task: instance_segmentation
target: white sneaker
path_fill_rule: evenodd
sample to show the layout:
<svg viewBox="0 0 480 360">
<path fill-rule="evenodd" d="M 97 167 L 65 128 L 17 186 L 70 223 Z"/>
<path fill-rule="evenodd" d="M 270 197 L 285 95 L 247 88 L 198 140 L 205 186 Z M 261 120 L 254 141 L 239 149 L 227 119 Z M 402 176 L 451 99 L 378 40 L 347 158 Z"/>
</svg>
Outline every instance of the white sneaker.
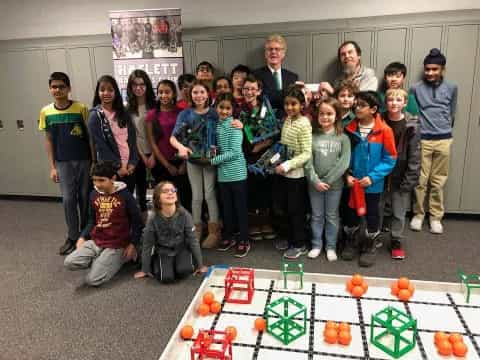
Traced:
<svg viewBox="0 0 480 360">
<path fill-rule="evenodd" d="M 443 232 L 443 228 L 442 224 L 439 220 L 435 220 L 431 219 L 430 222 L 430 232 L 434 234 L 442 234 Z"/>
<path fill-rule="evenodd" d="M 337 255 L 334 249 L 327 249 L 326 252 L 327 261 L 332 262 L 337 260 Z"/>
<path fill-rule="evenodd" d="M 317 258 L 320 254 L 321 253 L 321 249 L 315 248 L 311 250 L 310 250 L 307 256 L 312 259 Z"/>
<path fill-rule="evenodd" d="M 422 218 L 418 216 L 414 216 L 411 220 L 410 225 L 410 229 L 414 231 L 421 231 L 422 229 L 423 222 L 423 218 Z"/>
</svg>

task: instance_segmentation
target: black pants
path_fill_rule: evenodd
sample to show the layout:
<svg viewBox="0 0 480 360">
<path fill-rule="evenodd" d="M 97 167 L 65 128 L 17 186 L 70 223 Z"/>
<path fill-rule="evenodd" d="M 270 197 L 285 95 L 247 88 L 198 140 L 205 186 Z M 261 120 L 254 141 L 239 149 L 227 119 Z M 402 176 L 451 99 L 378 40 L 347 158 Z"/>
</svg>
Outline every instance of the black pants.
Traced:
<svg viewBox="0 0 480 360">
<path fill-rule="evenodd" d="M 274 176 L 274 186 L 275 194 L 273 199 L 274 207 L 276 213 L 285 213 L 288 217 L 288 241 L 289 247 L 300 248 L 306 245 L 306 229 L 305 225 L 306 221 L 307 200 L 307 183 L 305 177 L 293 179 L 282 176 Z"/>
<path fill-rule="evenodd" d="M 371 194 L 366 193 L 365 196 L 367 212 L 365 217 L 367 225 L 367 231 L 370 233 L 374 233 L 379 230 L 380 222 L 380 207 L 381 193 Z M 347 208 L 345 220 L 345 225 L 349 227 L 354 227 L 359 225 L 360 219 L 357 215 L 355 209 Z"/>
<path fill-rule="evenodd" d="M 140 158 L 135 169 L 135 190 L 138 203 L 139 203 L 140 209 L 143 212 L 147 211 L 147 202 L 146 198 L 147 188 L 147 170 L 143 161 Z M 145 156 L 149 157 L 151 154 L 146 154 Z"/>
<path fill-rule="evenodd" d="M 272 198 L 273 192 L 272 185 L 273 181 L 272 179 L 272 175 L 263 176 L 259 174 L 249 173 L 247 178 L 248 190 L 248 209 L 252 212 L 258 210 L 262 213 L 268 213 L 272 206 Z"/>
<path fill-rule="evenodd" d="M 240 236 L 240 243 L 248 243 L 248 217 L 247 194 L 247 180 L 242 181 L 228 182 L 219 182 L 219 186 L 222 204 L 224 227 L 224 235 L 226 239 L 232 239 L 234 231 L 238 229 Z"/>
<path fill-rule="evenodd" d="M 152 258 L 152 273 L 159 282 L 166 283 L 172 282 L 175 280 L 192 274 L 195 269 L 193 262 L 192 253 L 185 247 L 174 256 L 170 256 L 158 254 L 155 253 Z"/>
<path fill-rule="evenodd" d="M 192 195 L 191 190 L 190 184 L 186 173 L 182 175 L 172 176 L 164 166 L 159 163 L 158 162 L 152 170 L 152 175 L 154 179 L 155 185 L 162 181 L 169 181 L 173 183 L 178 190 L 179 200 L 182 206 L 190 212 L 191 212 Z M 170 161 L 174 166 L 178 168 L 181 164 L 183 160 L 174 160 Z"/>
</svg>

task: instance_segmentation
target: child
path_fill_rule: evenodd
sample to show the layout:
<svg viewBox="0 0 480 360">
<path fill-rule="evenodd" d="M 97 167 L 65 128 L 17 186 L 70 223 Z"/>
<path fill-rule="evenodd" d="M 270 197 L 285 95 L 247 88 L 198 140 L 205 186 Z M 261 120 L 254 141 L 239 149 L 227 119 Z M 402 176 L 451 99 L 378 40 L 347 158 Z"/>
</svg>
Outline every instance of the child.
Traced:
<svg viewBox="0 0 480 360">
<path fill-rule="evenodd" d="M 219 218 L 215 187 L 215 170 L 212 165 L 203 163 L 196 159 L 189 159 L 189 156 L 194 152 L 190 148 L 182 144 L 177 137 L 180 137 L 182 128 L 186 126 L 192 129 L 204 124 L 208 130 L 207 138 L 200 140 L 202 147 L 209 149 L 215 145 L 215 129 L 218 116 L 213 108 L 209 107 L 209 89 L 203 82 L 196 80 L 190 89 L 190 96 L 193 105 L 180 113 L 177 118 L 170 140 L 171 145 L 178 151 L 178 156 L 184 160 L 188 159 L 187 163 L 187 172 L 192 190 L 192 213 L 195 226 L 197 239 L 201 242 L 202 230 L 201 216 L 203 200 L 206 201 L 209 215 L 208 234 L 207 238 L 201 246 L 205 248 L 214 248 L 219 244 L 220 238 L 220 230 L 218 222 Z M 201 154 L 202 157 L 208 154 Z"/>
<path fill-rule="evenodd" d="M 392 62 L 385 68 L 384 73 L 384 81 L 382 85 L 384 91 L 378 91 L 379 99 L 381 104 L 380 109 L 380 113 L 385 113 L 386 111 L 385 92 L 390 89 L 404 89 L 404 81 L 406 76 L 407 70 L 406 66 L 399 62 Z M 410 114 L 416 116 L 418 115 L 418 107 L 415 98 L 411 92 L 408 95 L 408 99 L 405 111 Z"/>
<path fill-rule="evenodd" d="M 309 191 L 312 215 L 311 226 L 313 235 L 312 242 L 312 249 L 308 254 L 308 258 L 316 258 L 321 254 L 323 231 L 325 228 L 326 254 L 328 261 L 337 261 L 336 248 L 339 220 L 338 212 L 343 186 L 343 175 L 349 166 L 350 158 L 350 141 L 343 131 L 340 114 L 340 106 L 336 99 L 328 98 L 320 101 L 318 109 L 318 120 L 314 124 L 314 133 L 312 137 L 312 157 L 304 168 L 309 184 Z"/>
<path fill-rule="evenodd" d="M 345 224 L 346 242 L 341 256 L 345 260 L 352 260 L 355 252 L 354 239 L 357 235 L 361 239 L 358 244 L 360 252 L 359 265 L 366 267 L 374 265 L 376 256 L 376 247 L 379 233 L 380 213 L 380 199 L 384 189 L 384 179 L 392 170 L 396 162 L 397 155 L 395 146 L 395 142 L 392 130 L 387 126 L 378 113 L 379 104 L 376 93 L 372 91 L 357 92 L 357 102 L 355 106 L 355 112 L 356 118 L 344 129 L 351 140 L 351 163 L 346 178 L 347 184 L 351 189 L 356 181 L 365 190 L 366 213 L 366 234 L 360 233 L 359 226 L 360 219 L 353 209 L 348 209 Z"/>
<path fill-rule="evenodd" d="M 70 86 L 70 80 L 66 73 L 54 72 L 49 77 L 49 91 L 54 101 L 40 110 L 39 129 L 45 131 L 46 148 L 50 167 L 50 179 L 56 183 L 60 183 L 63 204 L 68 233 L 66 240 L 59 250 L 59 255 L 67 255 L 75 249 L 75 243 L 79 236 L 80 231 L 85 226 L 88 214 L 88 197 L 90 185 L 89 173 L 91 160 L 91 154 L 86 123 L 88 115 L 87 106 L 76 101 L 69 100 Z"/>
<path fill-rule="evenodd" d="M 196 70 L 196 80 L 197 80 L 205 84 L 208 88 L 208 89 L 213 89 L 214 69 L 213 65 L 210 62 L 206 61 L 202 61 L 197 65 Z M 212 98 L 214 94 L 212 90 L 212 93 L 209 94 L 211 98 Z"/>
<path fill-rule="evenodd" d="M 355 102 L 355 95 L 358 91 L 358 87 L 351 81 L 342 81 L 339 86 L 335 93 L 335 96 L 340 106 L 340 114 L 342 124 L 342 128 L 344 128 L 350 124 L 356 116 L 352 110 Z"/>
<path fill-rule="evenodd" d="M 162 181 L 155 187 L 153 198 L 155 216 L 149 221 L 144 233 L 142 241 L 143 246 L 142 253 L 142 271 L 135 273 L 134 277 L 138 279 L 147 276 L 153 276 L 163 283 L 171 282 L 189 274 L 205 273 L 209 270 L 203 263 L 200 247 L 195 235 L 195 229 L 191 215 L 178 203 L 177 188 L 170 181 Z"/>
<path fill-rule="evenodd" d="M 230 81 L 230 79 L 225 76 L 221 76 L 217 78 L 216 78 L 214 82 L 214 86 L 213 88 L 216 97 L 221 94 L 226 93 L 232 93 L 232 85 Z"/>
<path fill-rule="evenodd" d="M 136 131 L 136 141 L 139 160 L 135 169 L 135 180 L 136 196 L 139 203 L 142 214 L 142 220 L 145 225 L 148 213 L 147 210 L 147 201 L 146 197 L 147 189 L 147 169 L 152 169 L 155 164 L 155 156 L 152 152 L 147 136 L 146 131 L 145 118 L 147 111 L 155 107 L 155 97 L 151 81 L 149 77 L 145 71 L 136 69 L 130 74 L 127 85 L 127 91 L 128 105 L 127 109 L 133 121 Z"/>
<path fill-rule="evenodd" d="M 443 79 L 446 62 L 445 56 L 437 49 L 431 49 L 429 53 L 424 60 L 424 79 L 412 86 L 411 90 L 415 97 L 419 108 L 421 139 L 421 169 L 419 183 L 415 190 L 416 199 L 413 209 L 415 215 L 412 219 L 410 225 L 411 230 L 421 231 L 425 214 L 424 203 L 427 187 L 430 186 L 429 200 L 430 232 L 436 234 L 443 233 L 442 219 L 444 214 L 443 193 L 443 188 L 447 180 L 449 167 L 450 149 L 452 142 L 452 131 L 457 102 L 457 86 Z"/>
<path fill-rule="evenodd" d="M 295 259 L 307 253 L 307 249 L 305 245 L 306 235 L 305 229 L 306 213 L 307 185 L 303 167 L 310 158 L 312 153 L 312 128 L 309 120 L 300 114 L 305 104 L 305 97 L 301 88 L 294 85 L 288 89 L 284 102 L 284 109 L 286 114 L 286 118 L 282 128 L 281 137 L 281 143 L 287 146 L 288 149 L 293 152 L 293 157 L 282 163 L 275 168 L 275 173 L 278 174 L 276 185 L 275 198 L 277 209 L 285 209 L 288 216 L 289 233 L 288 240 L 288 250 L 284 253 L 284 257 L 290 259 Z"/>
<path fill-rule="evenodd" d="M 136 142 L 136 133 L 134 125 L 129 114 L 124 108 L 121 96 L 116 80 L 109 75 L 103 75 L 97 82 L 93 104 L 93 110 L 91 108 L 88 123 L 88 127 L 93 140 L 97 161 L 115 161 L 120 167 L 117 173 L 119 177 L 118 180 L 126 183 L 129 191 L 133 193 L 135 182 L 134 172 L 138 159 L 138 154 Z"/>
<path fill-rule="evenodd" d="M 410 194 L 418 182 L 420 166 L 420 135 L 417 118 L 404 111 L 408 100 L 408 93 L 402 89 L 388 89 L 385 96 L 387 112 L 383 117 L 386 123 L 392 130 L 394 135 L 397 152 L 397 162 L 392 172 L 387 179 L 385 191 L 382 198 L 384 218 L 383 228 L 388 229 L 391 234 L 391 255 L 392 259 L 405 259 L 405 253 L 403 245 L 403 232 L 405 221 L 405 215 L 408 205 Z"/>
<path fill-rule="evenodd" d="M 180 202 L 186 209 L 190 209 L 191 205 L 191 191 L 186 172 L 186 161 L 175 156 L 176 151 L 170 143 L 170 138 L 176 123 L 177 117 L 180 111 L 176 106 L 177 91 L 174 83 L 170 80 L 161 80 L 157 87 L 157 103 L 156 107 L 148 112 L 145 120 L 148 140 L 158 164 L 151 170 L 156 184 L 162 181 L 168 180 L 175 184 L 180 193 Z"/>
<path fill-rule="evenodd" d="M 243 103 L 243 90 L 244 82 L 246 78 L 251 72 L 250 68 L 244 65 L 240 64 L 233 68 L 230 74 L 230 78 L 232 86 L 232 91 L 235 101 L 235 105 L 234 112 L 235 114 L 235 109 Z"/>
<path fill-rule="evenodd" d="M 218 95 L 216 101 L 216 109 L 219 118 L 216 129 L 217 143 L 219 150 L 216 156 L 211 159 L 211 164 L 217 167 L 217 175 L 223 207 L 224 233 L 224 239 L 217 250 L 226 251 L 237 244 L 233 237 L 234 229 L 234 222 L 240 232 L 238 246 L 236 247 L 235 256 L 241 258 L 246 256 L 251 248 L 248 239 L 248 226 L 247 217 L 248 213 L 247 204 L 247 173 L 246 162 L 242 150 L 243 133 L 241 129 L 232 128 L 234 99 L 232 94 L 227 93 Z"/>
<path fill-rule="evenodd" d="M 92 267 L 86 277 L 86 283 L 91 286 L 98 286 L 108 281 L 119 271 L 123 264 L 136 258 L 136 246 L 139 242 L 141 234 L 141 221 L 139 209 L 135 200 L 124 183 L 115 181 L 118 167 L 115 163 L 108 161 L 100 161 L 93 166 L 92 173 L 92 178 L 95 188 L 91 193 L 89 201 L 89 219 L 76 244 L 76 250 L 65 258 L 64 264 L 70 271 Z"/>
<path fill-rule="evenodd" d="M 274 240 L 277 236 L 272 226 L 272 221 L 270 216 L 272 204 L 272 180 L 273 176 L 269 174 L 263 175 L 249 172 L 247 180 L 248 198 L 248 206 L 251 217 L 249 233 L 249 238 L 253 240 Z M 241 117 L 241 114 L 247 118 L 253 115 L 259 117 L 271 107 L 267 98 L 262 96 L 262 83 L 252 75 L 248 75 L 244 81 L 243 92 L 244 103 L 236 109 L 234 109 L 234 117 Z M 273 143 L 273 139 L 267 139 L 253 145 L 244 140 L 243 150 L 246 158 L 247 164 L 255 164 L 264 153 Z M 287 244 L 279 240 L 276 245 L 279 250 L 285 250 L 288 248 Z"/>
<path fill-rule="evenodd" d="M 180 75 L 177 82 L 182 98 L 178 101 L 177 102 L 177 107 L 181 110 L 183 110 L 190 106 L 188 92 L 189 94 L 189 89 L 195 80 L 195 76 L 191 74 L 184 74 Z"/>
</svg>

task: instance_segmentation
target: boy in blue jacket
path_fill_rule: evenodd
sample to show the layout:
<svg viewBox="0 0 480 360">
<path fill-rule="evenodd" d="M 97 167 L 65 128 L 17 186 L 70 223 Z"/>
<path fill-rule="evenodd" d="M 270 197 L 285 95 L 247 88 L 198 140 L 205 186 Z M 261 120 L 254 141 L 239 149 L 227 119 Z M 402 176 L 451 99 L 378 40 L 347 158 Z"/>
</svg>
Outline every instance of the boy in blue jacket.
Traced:
<svg viewBox="0 0 480 360">
<path fill-rule="evenodd" d="M 355 237 L 359 239 L 358 246 L 360 254 L 359 265 L 366 267 L 374 265 L 376 256 L 376 242 L 379 234 L 380 220 L 380 202 L 384 187 L 384 178 L 391 172 L 395 165 L 397 156 L 393 131 L 387 126 L 378 113 L 379 101 L 375 92 L 371 91 L 365 91 L 357 93 L 357 102 L 355 106 L 355 118 L 344 130 L 351 140 L 351 157 L 350 168 L 347 172 L 346 179 L 347 184 L 351 189 L 357 180 L 365 192 L 366 212 L 366 233 L 362 234 L 359 230 L 360 217 L 352 209 L 348 209 L 344 223 L 347 237 L 342 254 L 342 260 L 352 260 L 355 254 Z"/>
</svg>

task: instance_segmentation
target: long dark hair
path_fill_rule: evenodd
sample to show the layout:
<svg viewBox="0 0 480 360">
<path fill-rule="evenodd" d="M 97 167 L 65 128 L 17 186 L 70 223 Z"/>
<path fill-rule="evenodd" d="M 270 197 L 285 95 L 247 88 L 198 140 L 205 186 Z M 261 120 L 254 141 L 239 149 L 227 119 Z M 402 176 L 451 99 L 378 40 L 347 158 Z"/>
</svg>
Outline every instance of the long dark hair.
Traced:
<svg viewBox="0 0 480 360">
<path fill-rule="evenodd" d="M 160 85 L 165 85 L 169 87 L 172 91 L 173 96 L 172 97 L 172 104 L 173 108 L 175 108 L 177 99 L 177 90 L 174 82 L 170 80 L 166 79 L 164 79 L 159 82 L 157 86 L 157 96 Z M 164 134 L 162 128 L 156 120 L 152 122 L 152 127 L 155 140 L 157 141 L 162 138 Z M 161 105 L 160 100 L 156 101 L 155 109 L 156 119 L 157 119 L 161 111 Z"/>
<path fill-rule="evenodd" d="M 130 74 L 127 85 L 127 95 L 128 105 L 127 109 L 129 113 L 133 113 L 138 115 L 138 107 L 137 96 L 134 94 L 133 89 L 134 80 L 137 78 L 142 78 L 146 87 L 145 98 L 146 105 L 147 111 L 155 107 L 155 95 L 152 83 L 148 75 L 144 70 L 136 69 Z"/>
<path fill-rule="evenodd" d="M 116 81 L 112 76 L 108 75 L 103 75 L 98 79 L 95 91 L 93 102 L 93 108 L 102 103 L 99 96 L 99 90 L 101 82 L 108 83 L 113 87 L 114 91 L 114 97 L 112 107 L 116 114 L 117 122 L 119 127 L 126 127 L 130 121 L 130 117 L 124 107 L 121 94 L 118 85 Z"/>
</svg>

